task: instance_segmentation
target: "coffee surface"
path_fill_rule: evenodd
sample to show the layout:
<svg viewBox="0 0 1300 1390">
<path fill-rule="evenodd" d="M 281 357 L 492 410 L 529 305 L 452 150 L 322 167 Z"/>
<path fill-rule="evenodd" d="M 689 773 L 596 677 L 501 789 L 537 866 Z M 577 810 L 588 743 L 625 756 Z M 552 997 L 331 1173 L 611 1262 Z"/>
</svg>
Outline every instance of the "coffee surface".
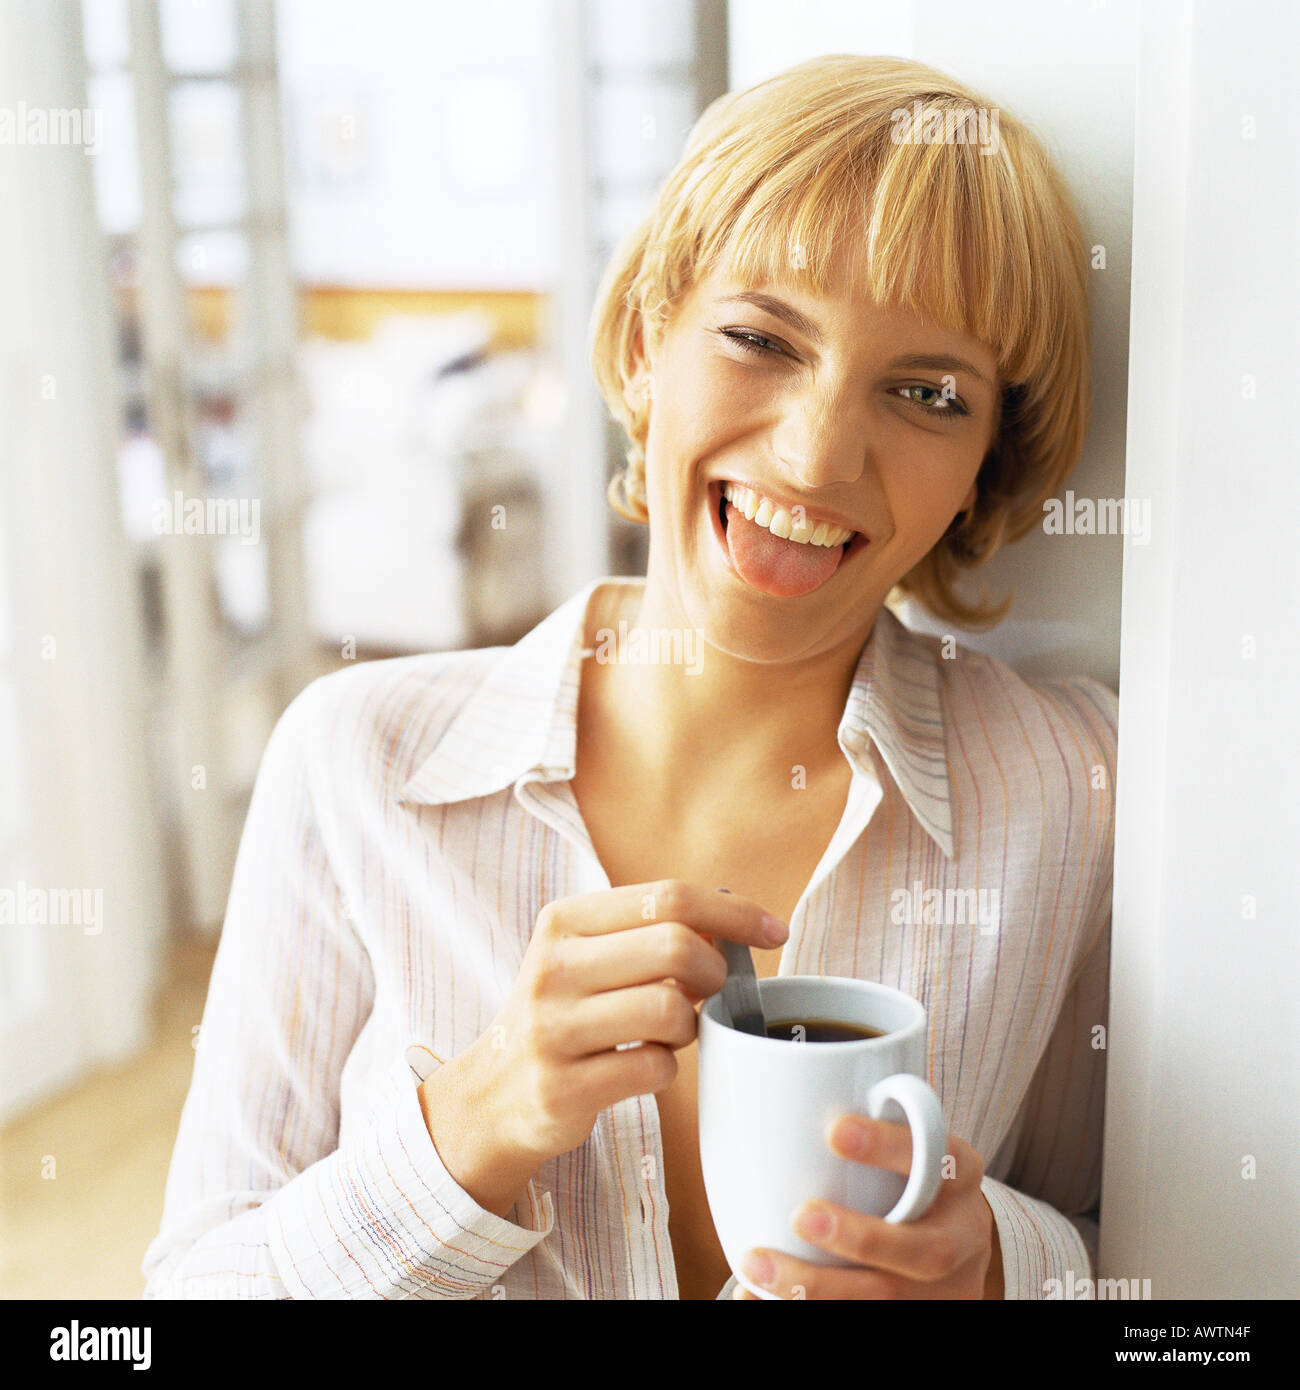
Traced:
<svg viewBox="0 0 1300 1390">
<path fill-rule="evenodd" d="M 852 1041 L 883 1036 L 885 1031 L 861 1025 L 821 1019 L 792 1018 L 767 1021 L 766 1034 L 768 1038 L 796 1042 L 833 1042 Z"/>
</svg>

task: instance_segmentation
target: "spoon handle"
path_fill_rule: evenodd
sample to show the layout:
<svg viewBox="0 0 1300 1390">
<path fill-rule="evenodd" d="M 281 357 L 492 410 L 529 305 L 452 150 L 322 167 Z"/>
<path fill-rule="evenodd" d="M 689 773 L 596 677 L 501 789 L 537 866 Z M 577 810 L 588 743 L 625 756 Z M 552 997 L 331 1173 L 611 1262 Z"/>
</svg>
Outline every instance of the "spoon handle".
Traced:
<svg viewBox="0 0 1300 1390">
<path fill-rule="evenodd" d="M 720 946 L 727 964 L 727 978 L 723 987 L 723 1001 L 734 1029 L 765 1038 L 766 1026 L 753 961 L 749 948 L 743 944 L 720 938 L 716 943 Z M 730 892 L 725 888 L 718 891 Z"/>
</svg>

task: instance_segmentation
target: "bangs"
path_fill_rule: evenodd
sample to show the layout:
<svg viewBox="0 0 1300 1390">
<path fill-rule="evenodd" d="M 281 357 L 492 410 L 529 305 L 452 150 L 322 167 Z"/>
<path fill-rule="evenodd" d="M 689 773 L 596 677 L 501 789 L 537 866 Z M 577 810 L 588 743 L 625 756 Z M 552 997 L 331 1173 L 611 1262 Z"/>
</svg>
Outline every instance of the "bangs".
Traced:
<svg viewBox="0 0 1300 1390">
<path fill-rule="evenodd" d="M 736 140 L 695 179 L 685 219 L 660 245 L 668 252 L 667 279 L 681 289 L 714 271 L 744 284 L 793 285 L 820 294 L 832 289 L 843 267 L 852 267 L 853 291 L 885 307 L 906 309 L 937 325 L 972 335 L 994 350 L 1002 380 L 1009 383 L 1050 352 L 1052 318 L 1034 312 L 1035 270 L 1023 198 L 1004 152 L 987 153 L 978 144 L 895 141 L 880 112 L 857 113 L 851 125 L 822 126 L 816 139 L 772 162 L 769 151 Z M 925 112 L 954 114 L 949 102 L 926 104 Z M 737 175 L 748 166 L 763 170 L 753 181 Z M 973 107 L 956 114 L 974 117 Z"/>
</svg>

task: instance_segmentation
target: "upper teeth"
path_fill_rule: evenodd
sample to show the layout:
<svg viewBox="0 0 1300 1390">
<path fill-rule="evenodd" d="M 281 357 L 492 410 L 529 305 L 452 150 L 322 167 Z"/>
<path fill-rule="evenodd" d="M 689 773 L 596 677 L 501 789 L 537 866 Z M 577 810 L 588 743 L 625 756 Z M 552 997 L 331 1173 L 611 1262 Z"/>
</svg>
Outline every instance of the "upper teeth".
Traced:
<svg viewBox="0 0 1300 1390">
<path fill-rule="evenodd" d="M 767 528 L 776 536 L 800 543 L 829 547 L 844 545 L 855 533 L 851 530 L 824 522 L 812 523 L 801 514 L 797 526 L 791 511 L 778 506 L 748 488 L 732 483 L 724 483 L 723 494 L 747 519 Z"/>
</svg>

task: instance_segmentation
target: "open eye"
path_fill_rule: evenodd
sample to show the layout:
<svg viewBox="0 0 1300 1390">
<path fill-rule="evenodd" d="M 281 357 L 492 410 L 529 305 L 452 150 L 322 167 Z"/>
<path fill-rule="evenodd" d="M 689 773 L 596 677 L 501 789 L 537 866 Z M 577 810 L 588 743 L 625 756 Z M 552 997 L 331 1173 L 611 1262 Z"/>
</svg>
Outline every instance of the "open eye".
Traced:
<svg viewBox="0 0 1300 1390">
<path fill-rule="evenodd" d="M 967 408 L 956 396 L 945 396 L 942 388 L 926 384 L 915 384 L 897 389 L 902 392 L 925 392 L 936 398 L 935 402 L 928 404 L 923 401 L 913 401 L 927 413 L 937 417 L 956 418 L 970 415 Z"/>
</svg>

